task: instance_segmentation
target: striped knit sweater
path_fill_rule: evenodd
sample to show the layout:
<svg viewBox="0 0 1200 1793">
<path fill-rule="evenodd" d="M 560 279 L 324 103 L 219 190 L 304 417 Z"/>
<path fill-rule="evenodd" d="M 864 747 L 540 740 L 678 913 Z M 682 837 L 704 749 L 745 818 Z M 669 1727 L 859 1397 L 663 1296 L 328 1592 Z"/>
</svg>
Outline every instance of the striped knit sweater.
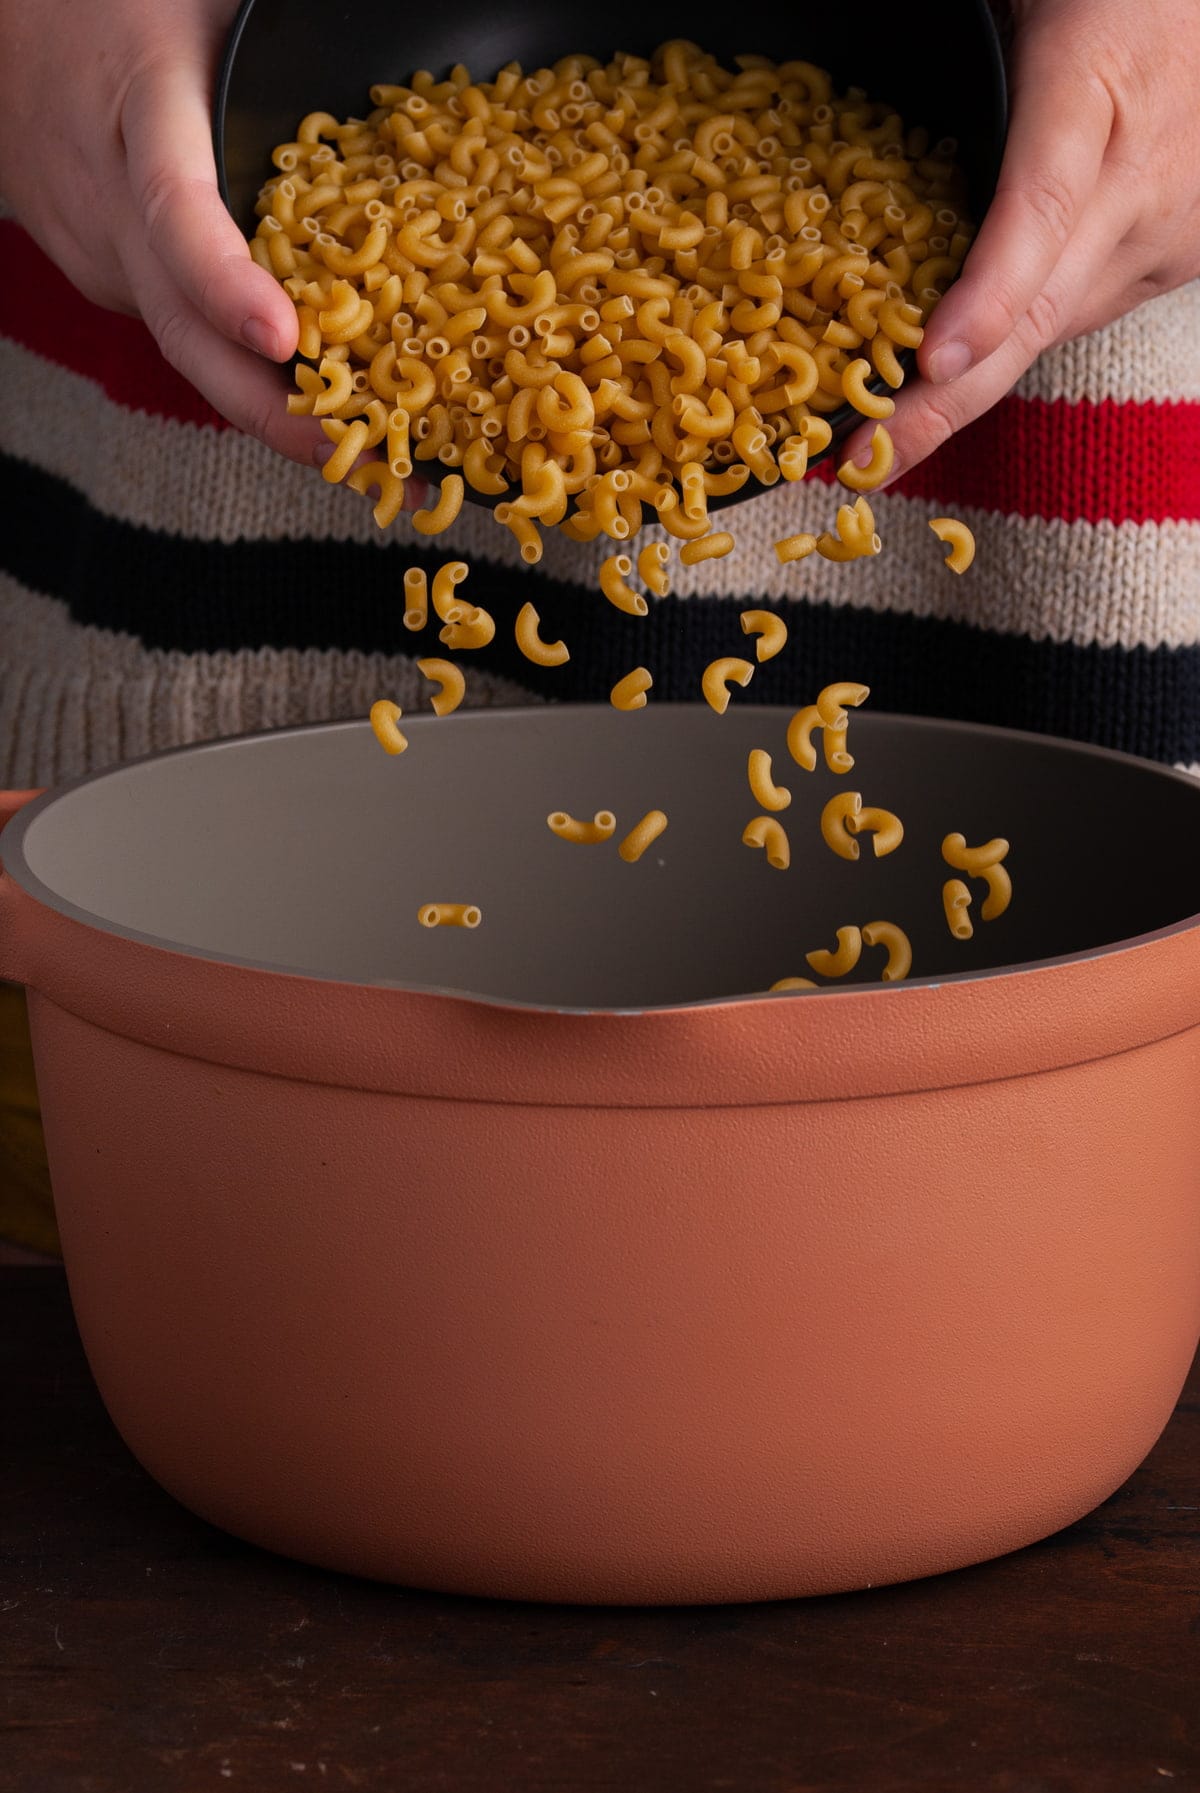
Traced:
<svg viewBox="0 0 1200 1793">
<path fill-rule="evenodd" d="M 868 683 L 874 709 L 984 721 L 1096 742 L 1200 771 L 1200 282 L 1147 304 L 1102 332 L 1045 355 L 1002 403 L 872 502 L 884 551 L 869 561 L 779 564 L 772 543 L 785 534 L 828 527 L 837 502 L 828 457 L 806 478 L 723 511 L 737 544 L 730 557 L 686 569 L 673 557 L 673 592 L 643 619 L 625 617 L 599 596 L 596 569 L 612 542 L 578 545 L 549 532 L 542 562 L 525 567 L 513 539 L 483 507 L 467 505 L 453 531 L 425 539 L 403 518 L 380 533 L 367 500 L 286 461 L 231 428 L 162 360 L 144 327 L 84 302 L 11 220 L 0 220 L 0 439 L 7 512 L 0 543 L 0 786 L 45 785 L 179 744 L 305 722 L 363 716 L 378 696 L 423 709 L 429 693 L 414 660 L 437 650 L 436 619 L 422 635 L 402 628 L 404 568 L 467 559 L 473 597 L 504 618 L 532 599 L 546 639 L 566 638 L 572 653 L 565 667 L 542 670 L 520 656 L 508 627 L 469 661 L 468 703 L 600 699 L 636 663 L 652 668 L 655 701 L 701 701 L 700 672 L 710 659 L 744 647 L 737 613 L 748 604 L 778 608 L 789 622 L 789 651 L 760 667 L 743 701 L 800 702 L 833 677 Z M 964 578 L 947 572 L 927 519 L 946 512 L 965 519 L 977 537 L 976 562 Z"/>
</svg>

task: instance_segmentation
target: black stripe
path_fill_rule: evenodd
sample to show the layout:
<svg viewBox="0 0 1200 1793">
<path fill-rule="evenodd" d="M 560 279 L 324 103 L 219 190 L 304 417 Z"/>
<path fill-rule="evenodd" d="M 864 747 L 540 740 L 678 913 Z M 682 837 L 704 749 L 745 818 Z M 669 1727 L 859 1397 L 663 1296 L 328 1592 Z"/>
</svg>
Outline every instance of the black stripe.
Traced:
<svg viewBox="0 0 1200 1793">
<path fill-rule="evenodd" d="M 809 602 L 756 601 L 747 595 L 659 602 L 644 620 L 622 616 L 589 583 L 570 585 L 550 580 L 537 568 L 507 569 L 473 555 L 474 593 L 502 620 L 531 598 L 540 612 L 544 639 L 567 638 L 572 657 L 562 669 L 540 669 L 525 660 L 502 625 L 492 646 L 470 659 L 547 699 L 602 700 L 616 680 L 638 663 L 651 668 L 657 700 L 700 701 L 700 673 L 717 654 L 754 655 L 737 616 L 751 601 L 782 610 L 790 626 L 785 653 L 761 666 L 734 701 L 803 702 L 829 679 L 850 678 L 871 685 L 873 707 L 1030 729 L 1101 744 L 1170 763 L 1200 761 L 1200 646 L 1126 649 L 1035 641 L 952 622 Z M 76 623 L 132 634 L 148 648 L 209 653 L 266 647 L 395 653 L 439 653 L 436 621 L 421 635 L 402 629 L 404 568 L 418 563 L 431 572 L 448 557 L 445 546 L 305 540 L 225 543 L 175 537 L 104 517 L 73 487 L 15 458 L 0 457 L 9 521 L 0 538 L 0 564 L 26 586 L 63 601 Z"/>
</svg>

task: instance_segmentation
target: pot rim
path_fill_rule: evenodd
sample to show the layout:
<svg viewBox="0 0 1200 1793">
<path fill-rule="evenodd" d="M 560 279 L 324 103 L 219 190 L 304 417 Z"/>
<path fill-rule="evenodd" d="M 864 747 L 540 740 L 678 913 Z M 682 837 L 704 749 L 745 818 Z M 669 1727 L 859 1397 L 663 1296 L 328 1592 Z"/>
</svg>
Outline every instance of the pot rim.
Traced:
<svg viewBox="0 0 1200 1793">
<path fill-rule="evenodd" d="M 208 950 L 121 924 L 78 906 L 47 886 L 30 868 L 23 853 L 26 831 L 59 799 L 145 764 L 228 750 L 262 741 L 339 730 L 363 731 L 371 725 L 360 718 L 342 718 L 239 733 L 154 751 L 81 775 L 47 789 L 24 804 L 2 829 L 0 870 L 33 901 L 89 929 L 163 952 L 244 971 L 315 983 L 433 997 L 506 1011 L 574 1017 L 636 1018 L 651 1014 L 674 1014 L 779 1000 L 799 992 L 745 991 L 681 1002 L 628 1007 L 558 1005 L 489 995 L 462 988 L 386 978 L 353 980 L 308 968 Z M 875 983 L 821 987 L 821 998 L 850 1001 L 952 985 L 980 984 L 1116 956 L 1200 928 L 1200 909 L 1170 925 L 1074 952 L 968 971 L 910 976 L 894 984 Z M 1029 730 L 902 712 L 872 712 L 872 718 L 959 736 L 964 732 L 987 739 L 1017 741 L 1138 769 L 1189 791 L 1200 802 L 1200 780 L 1184 770 L 1116 749 Z M 454 720 L 461 727 L 528 715 L 530 705 L 513 703 L 460 712 Z M 553 705 L 553 713 L 606 713 L 609 707 L 603 703 L 570 702 Z M 445 726 L 444 719 L 418 715 L 404 720 L 407 732 Z M 763 715 L 791 716 L 794 704 L 757 706 Z"/>
</svg>

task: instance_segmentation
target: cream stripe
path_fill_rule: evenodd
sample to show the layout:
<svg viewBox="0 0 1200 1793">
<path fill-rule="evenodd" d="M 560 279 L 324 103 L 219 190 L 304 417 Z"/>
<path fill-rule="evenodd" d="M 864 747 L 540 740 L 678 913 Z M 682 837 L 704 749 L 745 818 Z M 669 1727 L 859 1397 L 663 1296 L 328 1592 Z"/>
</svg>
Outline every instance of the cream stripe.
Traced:
<svg viewBox="0 0 1200 1793">
<path fill-rule="evenodd" d="M 813 556 L 799 566 L 780 567 L 772 544 L 786 534 L 829 527 L 845 493 L 810 479 L 713 513 L 736 537 L 734 556 L 685 568 L 672 556 L 673 591 L 682 597 L 743 591 L 782 598 L 793 594 L 866 608 L 978 622 L 983 627 L 1052 639 L 1125 646 L 1185 645 L 1200 639 L 1200 522 L 1097 524 L 1005 517 L 983 509 L 963 513 L 979 539 L 975 564 L 962 580 L 944 570 L 926 521 L 944 505 L 882 493 L 872 501 L 885 545 L 880 557 L 843 566 Z M 446 555 L 521 568 L 517 543 L 484 506 L 467 505 L 453 529 L 436 538 L 418 538 L 405 517 L 384 534 L 375 527 L 368 501 L 328 483 L 245 436 L 130 413 L 109 401 L 94 384 L 0 339 L 0 383 L 11 399 L 0 411 L 0 444 L 83 489 L 100 511 L 119 520 L 203 540 L 286 539 L 413 543 L 444 548 Z M 577 545 L 551 530 L 535 575 L 594 585 L 601 559 L 618 546 L 609 539 Z M 32 441 L 20 425 L 28 414 L 44 418 L 44 426 Z M 646 529 L 638 540 L 667 539 L 658 525 Z"/>
<path fill-rule="evenodd" d="M 110 765 L 193 742 L 309 722 L 365 717 L 376 698 L 386 694 L 407 710 L 426 711 L 431 689 L 408 656 L 312 649 L 261 649 L 207 655 L 145 648 L 131 636 L 73 624 L 64 603 L 25 590 L 7 575 L 0 575 L 0 788 L 45 786 Z M 465 703 L 472 707 L 537 701 L 514 682 L 469 668 Z"/>
<path fill-rule="evenodd" d="M 421 537 L 403 515 L 384 533 L 375 525 L 369 499 L 323 480 L 317 471 L 294 464 L 255 440 L 233 430 L 220 431 L 129 411 L 110 400 L 96 383 L 46 361 L 9 340 L 0 338 L 0 387 L 7 399 L 0 411 L 0 448 L 83 491 L 99 512 L 115 520 L 194 539 L 219 541 L 308 539 L 366 543 L 419 542 L 425 547 L 444 545 L 449 556 L 486 559 L 516 568 L 523 567 L 518 543 L 484 505 L 466 504 L 454 529 L 434 538 Z M 600 560 L 617 544 L 574 544 L 552 531 L 547 535 L 541 571 L 564 580 L 593 577 Z M 36 435 L 25 424 L 30 416 L 39 419 Z"/>
<path fill-rule="evenodd" d="M 1107 327 L 1044 353 L 1014 387 L 1018 395 L 1049 400 L 1131 401 L 1138 402 L 1200 401 L 1200 281 L 1192 281 L 1172 292 L 1147 301 Z"/>
<path fill-rule="evenodd" d="M 786 534 L 830 528 L 843 493 L 807 481 L 786 492 L 780 489 L 726 514 L 737 545 L 729 558 L 688 568 L 672 562 L 673 590 L 681 596 L 750 590 L 775 599 L 794 597 L 977 624 L 986 629 L 1087 646 L 1183 646 L 1200 641 L 1200 523 L 1123 524 L 1027 520 L 970 508 L 957 512 L 976 535 L 976 557 L 968 572 L 959 577 L 942 566 L 945 550 L 927 526 L 945 507 L 924 499 L 879 494 L 872 504 L 883 546 L 880 555 L 849 563 L 830 562 L 813 553 L 800 563 L 780 565 L 773 543 Z"/>
</svg>

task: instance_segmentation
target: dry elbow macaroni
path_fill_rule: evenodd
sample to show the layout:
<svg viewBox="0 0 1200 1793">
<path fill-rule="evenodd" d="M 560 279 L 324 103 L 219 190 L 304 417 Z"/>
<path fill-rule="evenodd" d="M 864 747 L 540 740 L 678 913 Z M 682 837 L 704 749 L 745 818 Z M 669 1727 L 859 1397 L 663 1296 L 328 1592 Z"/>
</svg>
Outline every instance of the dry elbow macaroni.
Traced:
<svg viewBox="0 0 1200 1793">
<path fill-rule="evenodd" d="M 542 559 L 544 532 L 614 544 L 598 573 L 602 598 L 635 619 L 670 592 L 670 560 L 688 567 L 729 555 L 736 539 L 713 523 L 711 501 L 806 476 L 847 411 L 873 423 L 868 458 L 836 469 L 853 500 L 838 505 L 831 528 L 775 542 L 778 562 L 871 560 L 883 547 L 866 494 L 886 484 L 896 463 L 887 421 L 929 314 L 959 270 L 975 233 L 952 143 L 937 144 L 857 89 L 838 95 L 829 74 L 809 63 L 744 56 L 730 69 L 682 37 L 664 42 L 651 57 L 569 55 L 529 73 L 513 62 L 487 81 L 463 67 L 372 88 L 364 117 L 311 113 L 273 154 L 275 172 L 260 189 L 251 255 L 281 283 L 296 307 L 300 347 L 289 411 L 315 417 L 334 448 L 322 476 L 370 498 L 379 529 L 395 522 L 414 473 L 437 477 L 441 489 L 409 519 L 418 538 L 442 535 L 469 496 L 485 499 L 527 566 Z M 465 562 L 405 571 L 403 626 L 417 634 L 433 622 L 448 653 L 478 650 L 495 640 L 496 618 L 459 596 Z M 785 747 L 800 769 L 834 773 L 850 772 L 849 715 L 868 695 L 865 684 L 831 683 L 790 717 Z M 943 907 L 952 932 L 970 938 L 971 879 L 983 883 L 982 919 L 999 917 L 1012 899 L 1003 841 L 968 849 L 962 836 L 946 836 Z M 881 858 L 904 840 L 900 816 L 840 790 L 823 805 L 819 832 L 836 855 L 853 862 L 864 832 Z M 702 696 L 717 714 L 788 641 L 784 616 L 765 609 L 740 614 L 756 660 L 720 655 L 703 672 Z M 781 870 L 792 854 L 777 813 L 792 803 L 762 748 L 751 751 L 746 775 L 759 812 L 741 836 Z M 896 922 L 839 930 L 837 954 L 809 954 L 812 968 L 844 977 L 865 945 L 885 948 L 884 982 L 908 976 L 912 948 Z M 524 603 L 512 624 L 519 652 L 544 668 L 569 659 L 566 643 L 543 641 L 536 608 Z M 439 717 L 463 703 L 466 679 L 452 658 L 419 658 Z M 602 842 L 615 834 L 614 814 L 599 810 L 590 822 L 554 811 L 547 824 L 565 841 Z M 970 566 L 975 543 L 965 523 L 941 516 L 929 522 L 956 574 Z M 393 757 L 407 749 L 399 705 L 381 698 L 369 715 L 378 743 Z M 664 811 L 650 809 L 619 843 L 620 857 L 634 863 L 667 826 Z M 639 664 L 610 690 L 614 709 L 641 709 L 653 684 L 652 668 Z M 422 925 L 477 926 L 476 905 L 424 904 Z M 633 546 L 645 525 L 657 524 L 667 539 Z M 815 989 L 810 978 L 782 978 L 771 989 Z"/>
<path fill-rule="evenodd" d="M 920 344 L 925 319 L 959 269 L 975 232 L 952 145 L 937 155 L 890 107 L 835 87 L 814 65 L 746 56 L 732 69 L 682 37 L 644 57 L 567 55 L 530 73 L 513 63 L 483 81 L 460 64 L 441 82 L 426 72 L 372 88 L 363 117 L 312 116 L 271 155 L 275 170 L 260 189 L 251 252 L 293 299 L 301 333 L 294 408 L 318 416 L 336 445 L 323 475 L 373 489 L 353 464 L 377 445 L 393 483 L 426 469 L 444 475 L 438 502 L 414 515 L 417 533 L 436 534 L 453 522 L 466 490 L 507 501 L 495 513 L 534 561 L 544 527 L 628 541 L 651 519 L 685 542 L 684 564 L 727 550 L 707 519 L 708 496 L 803 475 L 831 440 L 829 414 L 848 409 L 878 422 L 891 414 L 903 369 L 896 356 Z M 879 432 L 868 468 L 844 481 L 862 491 L 886 476 Z M 381 527 L 400 508 L 396 484 L 374 481 Z M 854 557 L 831 535 L 833 557 Z"/>
</svg>

